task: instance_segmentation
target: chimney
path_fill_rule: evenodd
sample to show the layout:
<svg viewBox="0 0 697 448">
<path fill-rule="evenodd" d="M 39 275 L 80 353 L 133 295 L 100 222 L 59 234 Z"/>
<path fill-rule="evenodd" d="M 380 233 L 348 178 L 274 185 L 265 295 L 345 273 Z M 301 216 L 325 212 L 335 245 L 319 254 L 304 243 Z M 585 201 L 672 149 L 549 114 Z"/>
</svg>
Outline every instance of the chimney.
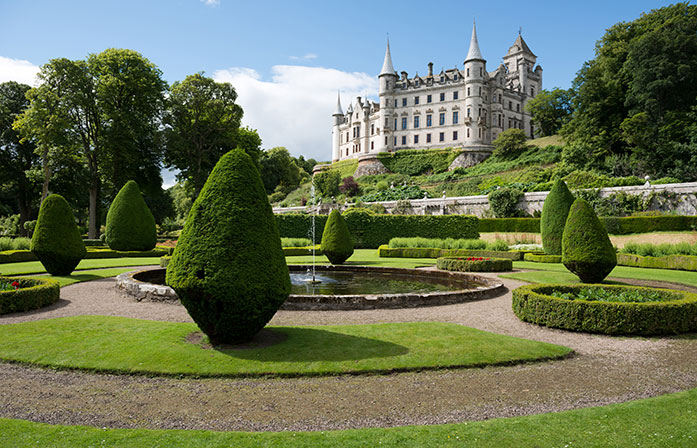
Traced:
<svg viewBox="0 0 697 448">
<path fill-rule="evenodd" d="M 428 64 L 428 76 L 431 77 L 433 76 L 433 64 L 434 63 L 430 62 Z"/>
</svg>

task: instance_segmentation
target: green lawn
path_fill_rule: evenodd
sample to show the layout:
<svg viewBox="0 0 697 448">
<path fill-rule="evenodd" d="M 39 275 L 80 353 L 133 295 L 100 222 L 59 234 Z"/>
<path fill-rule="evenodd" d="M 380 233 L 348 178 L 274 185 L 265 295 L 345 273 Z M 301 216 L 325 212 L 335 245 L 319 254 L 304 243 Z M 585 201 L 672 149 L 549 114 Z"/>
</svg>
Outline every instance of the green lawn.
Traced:
<svg viewBox="0 0 697 448">
<path fill-rule="evenodd" d="M 89 427 L 50 425 L 17 420 L 0 419 L 0 431 L 4 445 L 18 448 L 39 446 L 44 448 L 101 446 L 116 447 L 233 447 L 377 447 L 493 447 L 603 447 L 627 448 L 632 447 L 666 448 L 681 447 L 689 448 L 697 446 L 697 388 L 689 391 L 621 404 L 562 412 L 448 425 L 412 426 L 383 429 L 377 428 L 336 431 L 296 432 L 214 432 L 210 431 L 105 429 Z"/>
<path fill-rule="evenodd" d="M 361 265 L 406 268 L 412 268 L 426 266 L 435 266 L 436 259 L 420 258 L 382 258 L 378 256 L 377 249 L 356 249 L 353 255 L 343 264 L 350 265 Z M 312 256 L 302 255 L 304 256 L 287 256 L 286 260 L 288 264 L 312 264 Z M 319 264 L 329 264 L 328 259 L 322 255 L 316 255 L 316 262 Z"/>
<path fill-rule="evenodd" d="M 108 372 L 174 375 L 213 376 L 255 376 L 274 375 L 291 376 L 378 372 L 451 367 L 466 367 L 507 364 L 564 357 L 572 351 L 567 347 L 495 334 L 453 324 L 433 322 L 332 326 L 266 327 L 276 333 L 285 335 L 286 339 L 268 347 L 231 350 L 206 349 L 186 341 L 187 335 L 198 330 L 195 324 L 162 322 L 105 316 L 76 316 L 0 326 L 0 359 L 60 368 L 73 368 Z"/>
<path fill-rule="evenodd" d="M 116 267 L 133 266 L 159 265 L 159 257 L 131 257 L 129 258 L 86 259 L 83 259 L 78 265 L 76 270 L 100 269 Z M 43 266 L 39 261 L 0 264 L 0 275 L 10 276 L 13 275 L 23 275 L 45 273 Z"/>
<path fill-rule="evenodd" d="M 61 287 L 76 283 L 101 279 L 104 278 L 114 277 L 125 272 L 133 271 L 133 267 L 128 267 L 124 268 L 96 269 L 90 270 L 76 271 L 67 276 L 50 276 L 50 278 L 58 281 Z"/>
</svg>

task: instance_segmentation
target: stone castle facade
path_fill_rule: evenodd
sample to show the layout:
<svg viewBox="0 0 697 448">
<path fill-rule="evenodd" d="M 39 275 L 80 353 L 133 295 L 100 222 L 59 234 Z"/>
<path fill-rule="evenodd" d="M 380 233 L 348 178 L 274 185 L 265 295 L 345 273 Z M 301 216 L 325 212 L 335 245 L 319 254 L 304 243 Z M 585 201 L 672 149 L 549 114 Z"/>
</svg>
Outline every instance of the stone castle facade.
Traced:
<svg viewBox="0 0 697 448">
<path fill-rule="evenodd" d="M 400 77 L 394 69 L 388 40 L 383 66 L 379 76 L 379 103 L 358 97 L 343 113 L 339 97 L 333 117 L 332 161 L 336 161 L 403 149 L 458 148 L 479 153 L 491 153 L 491 142 L 503 131 L 512 128 L 523 129 L 531 139 L 535 131 L 525 107 L 528 100 L 536 96 L 542 88 L 542 68 L 536 64 L 537 57 L 530 49 L 520 34 L 503 58 L 503 62 L 492 72 L 487 71 L 486 62 L 480 51 L 475 26 L 473 28 L 470 45 L 463 69 L 455 68 L 434 75 L 432 62 L 428 64 L 428 75 L 409 78 L 407 72 L 402 71 Z"/>
</svg>

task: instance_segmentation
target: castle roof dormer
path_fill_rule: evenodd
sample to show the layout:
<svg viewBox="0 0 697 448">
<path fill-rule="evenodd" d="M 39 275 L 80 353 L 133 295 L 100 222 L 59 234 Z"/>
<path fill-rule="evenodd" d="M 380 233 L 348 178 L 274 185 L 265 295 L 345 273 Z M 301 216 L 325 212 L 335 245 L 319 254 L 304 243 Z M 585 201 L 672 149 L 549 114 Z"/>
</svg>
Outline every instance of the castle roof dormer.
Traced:
<svg viewBox="0 0 697 448">
<path fill-rule="evenodd" d="M 392 61 L 390 49 L 389 38 L 387 41 L 387 45 L 382 70 L 378 76 L 389 75 L 396 75 L 395 70 L 393 66 Z"/>
<path fill-rule="evenodd" d="M 513 56 L 522 53 L 531 56 L 535 58 L 537 57 L 530 49 L 522 37 L 522 34 L 519 34 L 514 44 L 510 47 L 506 56 Z"/>
</svg>

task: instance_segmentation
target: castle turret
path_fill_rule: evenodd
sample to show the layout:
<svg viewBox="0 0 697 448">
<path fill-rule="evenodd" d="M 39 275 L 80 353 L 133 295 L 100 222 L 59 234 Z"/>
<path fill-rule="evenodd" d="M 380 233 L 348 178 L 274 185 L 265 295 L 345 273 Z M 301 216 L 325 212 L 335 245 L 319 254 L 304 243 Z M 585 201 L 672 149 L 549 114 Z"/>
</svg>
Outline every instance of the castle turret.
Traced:
<svg viewBox="0 0 697 448">
<path fill-rule="evenodd" d="M 478 42 L 475 23 L 473 27 L 470 44 L 466 60 L 464 61 L 465 81 L 465 121 L 466 127 L 465 136 L 465 145 L 477 145 L 482 144 L 485 140 L 485 133 L 488 131 L 485 98 L 486 81 L 488 80 L 488 74 L 486 70 L 486 61 L 482 56 Z"/>
<path fill-rule="evenodd" d="M 390 124 L 393 116 L 393 102 L 395 86 L 398 76 L 395 71 L 392 62 L 389 41 L 388 39 L 382 70 L 378 76 L 379 80 L 380 116 L 380 127 L 382 127 L 383 138 L 379 139 L 376 146 L 376 151 L 381 152 L 389 151 L 394 147 L 393 134 Z"/>
<path fill-rule="evenodd" d="M 335 111 L 332 115 L 333 119 L 332 139 L 332 161 L 338 161 L 340 158 L 340 132 L 339 127 L 342 122 L 344 118 L 344 114 L 342 110 L 340 99 L 340 92 L 337 95 L 337 102 Z"/>
</svg>

